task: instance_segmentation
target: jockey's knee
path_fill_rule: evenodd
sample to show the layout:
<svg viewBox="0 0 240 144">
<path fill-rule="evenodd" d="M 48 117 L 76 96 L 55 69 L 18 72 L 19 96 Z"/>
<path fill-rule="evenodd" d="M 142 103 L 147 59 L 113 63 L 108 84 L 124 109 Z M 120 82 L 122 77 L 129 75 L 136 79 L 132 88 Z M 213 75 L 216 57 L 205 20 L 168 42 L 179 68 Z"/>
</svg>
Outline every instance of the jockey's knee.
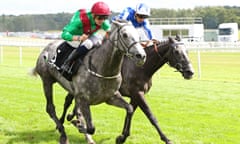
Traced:
<svg viewBox="0 0 240 144">
<path fill-rule="evenodd" d="M 95 46 L 100 46 L 102 42 L 102 37 L 95 35 L 93 35 L 88 38 L 92 41 L 94 47 Z"/>
<path fill-rule="evenodd" d="M 87 39 L 80 45 L 85 46 L 85 49 L 86 47 L 89 51 L 93 46 L 93 42 L 89 39 Z"/>
</svg>

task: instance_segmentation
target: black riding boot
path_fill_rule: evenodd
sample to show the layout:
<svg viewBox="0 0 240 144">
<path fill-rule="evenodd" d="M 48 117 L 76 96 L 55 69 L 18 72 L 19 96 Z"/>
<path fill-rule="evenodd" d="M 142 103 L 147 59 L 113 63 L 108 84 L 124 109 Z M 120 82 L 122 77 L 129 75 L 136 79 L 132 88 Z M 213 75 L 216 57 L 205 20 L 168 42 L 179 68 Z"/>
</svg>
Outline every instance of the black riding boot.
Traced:
<svg viewBox="0 0 240 144">
<path fill-rule="evenodd" d="M 70 67 L 73 61 L 74 61 L 78 58 L 85 55 L 89 50 L 84 46 L 81 46 L 76 49 L 72 51 L 72 52 L 65 61 L 61 67 L 62 70 L 68 72 L 69 74 L 71 70 Z"/>
</svg>

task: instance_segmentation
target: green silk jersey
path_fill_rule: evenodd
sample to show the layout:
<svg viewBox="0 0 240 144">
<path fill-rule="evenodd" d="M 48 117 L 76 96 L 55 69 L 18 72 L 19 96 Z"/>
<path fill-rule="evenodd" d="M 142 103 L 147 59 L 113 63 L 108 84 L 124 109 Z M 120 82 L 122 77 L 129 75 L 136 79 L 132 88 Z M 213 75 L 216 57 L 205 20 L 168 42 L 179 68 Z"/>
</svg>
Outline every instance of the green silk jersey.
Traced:
<svg viewBox="0 0 240 144">
<path fill-rule="evenodd" d="M 84 29 L 83 22 L 80 18 L 80 10 L 76 11 L 78 12 L 75 12 L 69 23 L 63 28 L 62 34 L 61 36 L 64 40 L 71 41 L 73 40 L 73 36 L 75 35 L 79 35 L 80 36 L 84 33 Z M 92 28 L 88 31 L 94 31 L 97 27 L 97 25 L 96 25 L 93 17 L 91 12 L 90 11 L 86 11 L 86 14 L 88 18 L 90 24 L 89 28 Z M 102 24 L 100 28 L 101 29 L 103 29 L 105 31 L 109 31 L 111 26 L 109 20 L 105 20 Z M 94 35 L 97 31 L 93 33 Z"/>
</svg>

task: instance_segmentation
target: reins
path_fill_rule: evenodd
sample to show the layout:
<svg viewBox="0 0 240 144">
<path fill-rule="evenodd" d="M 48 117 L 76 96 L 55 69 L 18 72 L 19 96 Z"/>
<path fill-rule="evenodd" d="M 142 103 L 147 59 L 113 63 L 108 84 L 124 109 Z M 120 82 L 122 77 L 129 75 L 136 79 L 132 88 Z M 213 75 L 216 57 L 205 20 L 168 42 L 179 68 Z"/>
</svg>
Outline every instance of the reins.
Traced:
<svg viewBox="0 0 240 144">
<path fill-rule="evenodd" d="M 168 45 L 170 44 L 165 42 L 167 41 L 164 41 L 164 44 L 163 43 L 162 46 L 160 42 L 157 42 L 153 43 L 153 46 L 154 50 L 160 59 L 160 60 L 163 59 L 167 58 L 170 53 L 171 53 L 172 47 L 170 48 L 168 48 L 167 52 L 162 56 L 159 51 L 159 47 L 165 46 L 163 45 L 165 44 Z M 169 62 L 166 63 L 169 65 Z"/>
<path fill-rule="evenodd" d="M 164 56 L 160 56 L 162 55 L 160 54 L 158 49 L 158 45 L 160 45 L 160 42 L 156 43 L 153 43 L 153 46 L 154 50 L 156 53 L 160 58 L 161 59 L 162 59 L 166 58 L 169 53 L 170 53 L 170 48 L 168 51 Z M 145 49 L 147 46 L 148 45 L 142 44 L 142 45 Z"/>
<path fill-rule="evenodd" d="M 118 33 L 117 38 L 118 39 L 112 40 L 109 38 L 110 36 L 107 37 L 107 40 L 109 40 L 113 46 L 114 48 L 115 44 L 118 49 L 119 49 L 119 44 L 123 46 L 124 50 L 121 50 L 126 54 L 124 55 L 131 56 L 131 54 L 129 54 L 130 49 L 135 45 L 135 44 L 140 43 L 136 41 L 129 45 L 127 45 L 123 40 L 122 42 L 122 38 L 120 34 L 119 35 Z M 130 25 L 132 25 L 127 23 L 123 25 L 117 29 L 117 33 L 121 32 L 119 31 L 125 26 Z M 115 42 L 116 42 L 117 42 L 116 45 Z"/>
</svg>

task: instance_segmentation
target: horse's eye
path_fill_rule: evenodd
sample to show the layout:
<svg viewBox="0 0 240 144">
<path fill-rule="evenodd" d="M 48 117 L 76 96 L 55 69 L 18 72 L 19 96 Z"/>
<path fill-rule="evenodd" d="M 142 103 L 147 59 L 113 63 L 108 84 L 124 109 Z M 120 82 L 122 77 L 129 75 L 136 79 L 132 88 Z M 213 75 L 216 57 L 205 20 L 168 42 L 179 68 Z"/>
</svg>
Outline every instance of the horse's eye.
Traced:
<svg viewBox="0 0 240 144">
<path fill-rule="evenodd" d="M 124 38 L 128 38 L 128 37 L 127 33 L 124 33 L 123 36 Z"/>
</svg>

